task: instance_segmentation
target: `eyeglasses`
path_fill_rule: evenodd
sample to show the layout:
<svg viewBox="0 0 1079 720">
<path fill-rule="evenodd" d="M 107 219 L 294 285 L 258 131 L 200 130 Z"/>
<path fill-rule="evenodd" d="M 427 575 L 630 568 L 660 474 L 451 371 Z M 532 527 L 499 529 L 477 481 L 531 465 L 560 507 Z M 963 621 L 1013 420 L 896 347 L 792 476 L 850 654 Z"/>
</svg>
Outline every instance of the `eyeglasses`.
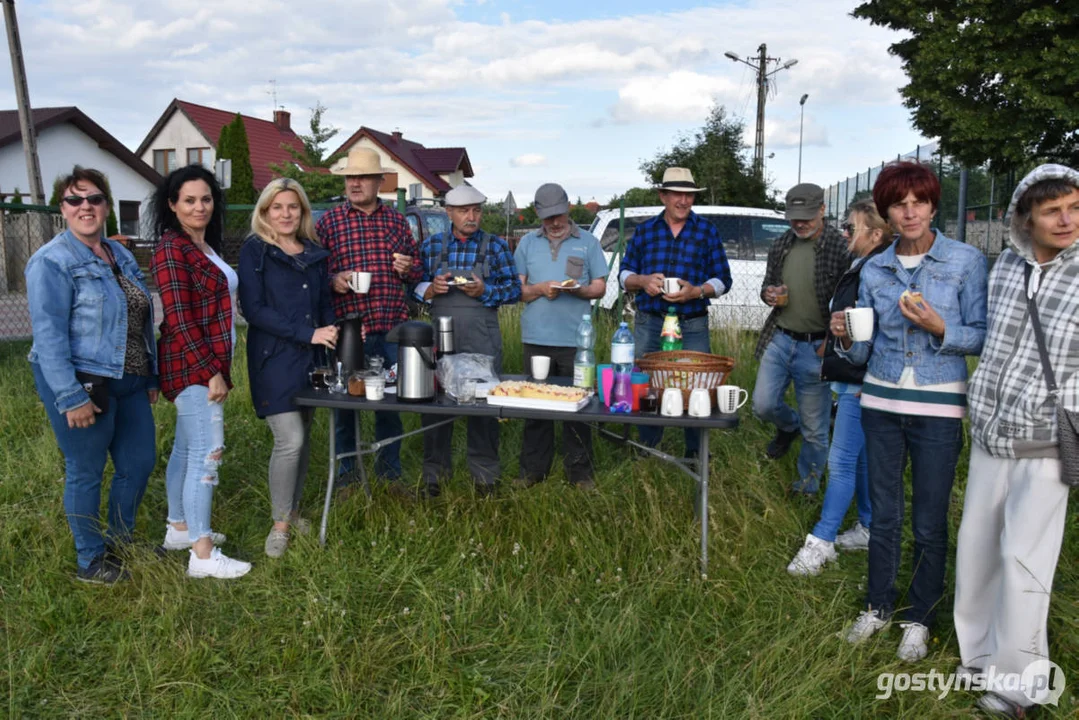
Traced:
<svg viewBox="0 0 1079 720">
<path fill-rule="evenodd" d="M 105 203 L 107 198 L 104 194 L 99 193 L 86 196 L 71 195 L 63 197 L 63 202 L 72 207 L 80 207 L 84 201 L 88 202 L 91 206 L 98 207 Z"/>
<path fill-rule="evenodd" d="M 849 235 L 853 235 L 855 231 L 855 224 L 847 222 L 842 224 L 841 227 L 842 230 Z"/>
</svg>

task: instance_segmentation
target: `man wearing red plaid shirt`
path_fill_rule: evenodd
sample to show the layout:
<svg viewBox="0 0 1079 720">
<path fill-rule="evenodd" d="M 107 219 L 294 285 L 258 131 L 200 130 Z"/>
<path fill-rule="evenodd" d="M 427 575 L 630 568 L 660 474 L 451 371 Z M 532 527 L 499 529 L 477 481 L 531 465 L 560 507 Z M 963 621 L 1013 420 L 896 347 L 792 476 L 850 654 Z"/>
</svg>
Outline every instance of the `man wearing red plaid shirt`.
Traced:
<svg viewBox="0 0 1079 720">
<path fill-rule="evenodd" d="M 397 345 L 385 341 L 387 331 L 408 318 L 404 283 L 415 284 L 421 279 L 422 267 L 415 240 L 404 217 L 377 198 L 384 172 L 377 151 L 365 148 L 350 150 L 345 167 L 331 169 L 331 173 L 345 176 L 346 201 L 323 215 L 316 224 L 319 240 L 330 253 L 329 266 L 335 313 L 339 320 L 358 314 L 362 318 L 365 358 L 383 356 L 388 367 L 397 363 Z M 375 475 L 388 481 L 398 481 L 402 475 L 399 440 L 379 450 L 376 455 Z M 336 446 L 339 452 L 355 452 L 354 418 L 352 410 L 336 410 Z M 402 434 L 402 423 L 398 413 L 375 412 L 375 439 L 381 440 Z M 356 293 L 349 284 L 350 273 L 359 271 L 372 274 L 367 293 Z M 352 458 L 341 462 L 339 489 L 355 481 Z"/>
</svg>

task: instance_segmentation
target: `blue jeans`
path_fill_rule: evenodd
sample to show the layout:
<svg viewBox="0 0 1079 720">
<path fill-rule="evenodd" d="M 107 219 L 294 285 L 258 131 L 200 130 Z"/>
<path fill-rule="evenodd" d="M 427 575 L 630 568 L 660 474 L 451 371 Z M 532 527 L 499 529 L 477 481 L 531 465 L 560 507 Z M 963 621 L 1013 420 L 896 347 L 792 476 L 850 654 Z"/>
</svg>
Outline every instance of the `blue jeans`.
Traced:
<svg viewBox="0 0 1079 720">
<path fill-rule="evenodd" d="M 400 458 L 400 440 L 378 450 L 375 459 L 374 472 L 376 476 L 389 480 L 399 479 L 402 474 Z M 335 442 L 337 453 L 354 452 L 356 448 L 354 428 L 355 419 L 353 410 L 334 410 L 336 423 Z M 364 342 L 364 356 L 368 358 L 379 355 L 385 358 L 386 369 L 398 362 L 398 347 L 396 343 L 386 343 L 385 333 L 369 333 Z M 375 412 L 375 440 L 381 440 L 402 434 L 404 427 L 398 412 Z M 355 467 L 354 458 L 347 458 L 339 462 L 339 473 L 350 473 Z"/>
<path fill-rule="evenodd" d="M 752 401 L 754 414 L 762 421 L 773 424 L 780 430 L 787 432 L 801 431 L 803 440 L 797 462 L 798 484 L 808 492 L 815 492 L 825 467 L 828 455 L 828 435 L 831 412 L 831 392 L 829 383 L 820 379 L 821 359 L 815 352 L 823 341 L 799 342 L 777 329 L 769 343 L 759 364 Z M 792 380 L 798 407 L 797 412 L 785 403 L 784 396 Z"/>
<path fill-rule="evenodd" d="M 860 394 L 848 392 L 838 395 L 838 408 L 828 460 L 828 477 L 820 519 L 813 529 L 812 534 L 825 541 L 834 542 L 852 500 L 856 498 L 859 522 L 868 529 L 871 523 L 871 505 L 869 497 L 868 474 L 864 435 L 861 422 Z"/>
<path fill-rule="evenodd" d="M 958 458 L 963 444 L 961 419 L 896 414 L 862 408 L 862 425 L 865 433 L 873 522 L 869 543 L 867 604 L 887 617 L 894 612 L 897 594 L 895 586 L 901 555 L 902 526 L 905 512 L 903 476 L 909 454 L 911 464 L 912 500 L 911 524 L 914 538 L 913 575 L 908 592 L 909 607 L 903 612 L 905 620 L 931 625 L 943 594 L 948 546 L 948 511 Z"/>
<path fill-rule="evenodd" d="M 174 444 L 166 470 L 166 487 L 168 503 L 168 523 L 186 522 L 192 541 L 211 535 L 211 510 L 214 487 L 218 484 L 218 468 L 224 445 L 224 412 L 222 403 L 208 401 L 208 386 L 193 385 L 184 389 L 174 401 L 177 412 Z"/>
<path fill-rule="evenodd" d="M 645 353 L 659 351 L 662 343 L 661 332 L 665 317 L 638 311 L 635 317 L 634 335 L 635 345 L 635 359 L 639 361 Z M 680 320 L 683 339 L 683 350 L 711 353 L 708 316 Z M 651 426 L 638 426 L 639 439 L 642 444 L 654 447 L 658 445 L 662 437 L 664 428 Z M 686 427 L 684 431 L 686 457 L 693 457 L 698 454 L 700 442 L 700 429 Z"/>
<path fill-rule="evenodd" d="M 107 412 L 97 415 L 94 424 L 86 428 L 69 428 L 65 416 L 56 409 L 56 397 L 46 382 L 38 364 L 31 363 L 36 386 L 65 462 L 64 508 L 74 539 L 78 564 L 82 568 L 88 567 L 94 559 L 105 552 L 106 542 L 112 544 L 130 541 L 136 515 L 150 474 L 156 463 L 155 425 L 147 394 L 150 378 L 128 374 L 119 379 L 109 379 L 109 407 Z M 107 538 L 103 535 L 100 523 L 101 488 L 107 455 L 112 457 L 114 469 L 108 500 Z"/>
</svg>

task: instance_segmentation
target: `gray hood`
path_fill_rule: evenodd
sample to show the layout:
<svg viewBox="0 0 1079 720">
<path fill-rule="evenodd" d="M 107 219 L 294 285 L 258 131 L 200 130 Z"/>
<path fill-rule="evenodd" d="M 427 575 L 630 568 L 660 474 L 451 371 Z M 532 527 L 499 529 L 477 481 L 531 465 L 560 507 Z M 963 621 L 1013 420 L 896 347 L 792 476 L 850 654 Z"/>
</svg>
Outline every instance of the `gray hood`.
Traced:
<svg viewBox="0 0 1079 720">
<path fill-rule="evenodd" d="M 1031 186 L 1038 182 L 1049 179 L 1065 179 L 1079 189 L 1079 171 L 1057 164 L 1044 164 L 1036 168 L 1023 178 L 1016 188 L 1011 199 L 1007 212 L 1009 219 L 1009 240 L 1015 251 L 1029 263 L 1035 264 L 1032 248 L 1032 241 L 1028 230 L 1022 222 L 1018 219 L 1015 211 L 1019 201 Z M 1076 251 L 1077 242 L 1062 254 Z"/>
</svg>

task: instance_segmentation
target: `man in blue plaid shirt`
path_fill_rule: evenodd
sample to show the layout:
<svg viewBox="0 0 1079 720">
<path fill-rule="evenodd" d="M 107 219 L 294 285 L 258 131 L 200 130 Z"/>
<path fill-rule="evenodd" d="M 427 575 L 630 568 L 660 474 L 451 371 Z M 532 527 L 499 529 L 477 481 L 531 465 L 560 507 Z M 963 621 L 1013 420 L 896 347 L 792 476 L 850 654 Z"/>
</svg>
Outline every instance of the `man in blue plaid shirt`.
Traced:
<svg viewBox="0 0 1079 720">
<path fill-rule="evenodd" d="M 635 327 L 635 358 L 660 349 L 663 320 L 669 307 L 674 306 L 679 316 L 685 350 L 710 353 L 708 321 L 709 300 L 730 291 L 732 279 L 725 251 L 717 230 L 710 222 L 692 212 L 695 193 L 707 189 L 696 187 L 690 169 L 672 167 L 665 170 L 662 184 L 657 188 L 665 211 L 638 226 L 628 244 L 621 263 L 620 282 L 627 292 L 637 291 Z M 641 443 L 655 447 L 662 437 L 663 428 L 640 426 L 639 435 Z M 695 429 L 685 428 L 686 457 L 696 457 L 699 449 L 699 432 Z M 679 290 L 664 294 L 663 287 L 666 278 L 677 279 Z"/>
</svg>

